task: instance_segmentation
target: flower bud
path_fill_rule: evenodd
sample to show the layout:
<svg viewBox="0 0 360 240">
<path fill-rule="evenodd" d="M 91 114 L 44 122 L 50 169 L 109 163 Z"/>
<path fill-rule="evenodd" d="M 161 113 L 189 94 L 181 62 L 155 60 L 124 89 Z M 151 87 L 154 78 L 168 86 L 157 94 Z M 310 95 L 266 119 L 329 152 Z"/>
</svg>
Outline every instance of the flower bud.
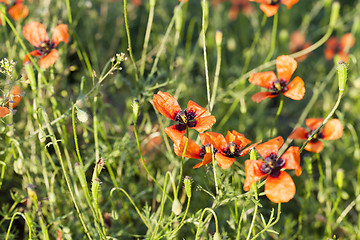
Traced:
<svg viewBox="0 0 360 240">
<path fill-rule="evenodd" d="M 191 198 L 191 183 L 192 185 L 191 180 L 192 179 L 188 176 L 187 175 L 184 179 L 184 183 L 186 194 L 188 198 Z"/>
<path fill-rule="evenodd" d="M 221 240 L 221 236 L 219 232 L 216 232 L 213 237 L 213 240 Z"/>
<path fill-rule="evenodd" d="M 253 148 L 250 152 L 250 160 L 256 160 L 257 158 L 257 151 L 254 149 Z"/>
<path fill-rule="evenodd" d="M 133 102 L 132 106 L 133 108 L 133 121 L 135 125 L 136 123 L 138 118 L 139 110 L 140 106 L 138 98 L 137 100 L 136 98 Z"/>
<path fill-rule="evenodd" d="M 176 215 L 180 215 L 180 214 L 182 210 L 182 206 L 179 200 L 178 199 L 174 199 L 172 206 L 172 212 Z"/>
<path fill-rule="evenodd" d="M 222 33 L 219 29 L 218 31 L 217 29 L 215 37 L 217 47 L 218 45 L 219 47 L 222 43 L 223 34 Z"/>
<path fill-rule="evenodd" d="M 44 130 L 43 129 L 39 129 L 38 137 L 40 142 L 44 143 L 46 139 L 46 134 Z"/>
<path fill-rule="evenodd" d="M 88 121 L 89 117 L 89 115 L 84 111 L 78 108 L 77 109 L 77 118 L 79 121 L 84 123 Z"/>
<path fill-rule="evenodd" d="M 343 61 L 339 61 L 337 65 L 338 80 L 339 84 L 339 91 L 342 93 L 344 90 L 346 84 L 347 78 L 347 64 Z"/>
<path fill-rule="evenodd" d="M 337 170 L 336 175 L 336 183 L 339 189 L 342 189 L 343 185 L 344 175 L 344 170 L 340 168 L 340 169 Z"/>
<path fill-rule="evenodd" d="M 99 178 L 95 178 L 92 183 L 91 192 L 92 192 L 92 196 L 94 201 L 97 201 L 98 197 L 98 194 L 100 186 L 101 180 Z"/>
</svg>

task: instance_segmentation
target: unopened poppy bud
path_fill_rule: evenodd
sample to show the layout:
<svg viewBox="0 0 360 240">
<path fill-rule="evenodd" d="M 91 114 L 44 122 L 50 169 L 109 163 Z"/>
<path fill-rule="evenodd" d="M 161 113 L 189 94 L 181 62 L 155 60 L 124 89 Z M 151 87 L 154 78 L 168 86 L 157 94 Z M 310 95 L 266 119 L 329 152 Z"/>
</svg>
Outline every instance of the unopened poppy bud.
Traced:
<svg viewBox="0 0 360 240">
<path fill-rule="evenodd" d="M 186 194 L 188 198 L 191 198 L 191 187 L 192 183 L 191 182 L 191 178 L 188 176 L 187 175 L 184 179 L 184 183 Z"/>
<path fill-rule="evenodd" d="M 45 143 L 46 137 L 46 132 L 45 134 L 44 130 L 40 129 L 38 135 L 39 141 L 43 143 L 44 141 Z"/>
<path fill-rule="evenodd" d="M 95 167 L 97 175 L 99 175 L 101 172 L 104 166 L 105 162 L 106 161 L 102 158 L 99 158 Z"/>
<path fill-rule="evenodd" d="M 336 183 L 339 189 L 342 189 L 343 185 L 344 175 L 344 170 L 340 168 L 340 169 L 337 170 L 336 175 Z"/>
<path fill-rule="evenodd" d="M 81 163 L 75 163 L 74 166 L 75 172 L 79 180 L 82 187 L 86 187 L 87 185 L 87 183 L 84 171 L 82 165 L 79 164 Z"/>
<path fill-rule="evenodd" d="M 346 84 L 347 78 L 347 64 L 343 61 L 339 61 L 337 65 L 338 80 L 339 84 L 339 91 L 342 93 L 344 90 Z"/>
<path fill-rule="evenodd" d="M 221 31 L 219 30 L 217 30 L 216 33 L 215 38 L 217 47 L 218 46 L 220 46 L 222 42 L 223 35 Z"/>
<path fill-rule="evenodd" d="M 332 6 L 330 18 L 330 24 L 329 22 L 330 27 L 334 27 L 339 15 L 340 7 L 340 3 L 336 1 L 332 4 Z"/>
<path fill-rule="evenodd" d="M 133 108 L 133 119 L 134 123 L 136 123 L 138 118 L 139 110 L 140 106 L 138 98 L 137 100 L 136 98 L 133 102 L 132 106 Z"/>
<path fill-rule="evenodd" d="M 256 160 L 257 158 L 257 151 L 254 149 L 253 148 L 250 152 L 250 160 Z"/>
<path fill-rule="evenodd" d="M 180 215 L 180 214 L 182 210 L 182 206 L 179 200 L 178 199 L 174 199 L 172 206 L 172 212 L 176 215 Z"/>
<path fill-rule="evenodd" d="M 182 8 L 177 8 L 178 13 L 176 14 L 175 23 L 175 28 L 176 32 L 180 32 L 182 27 L 183 19 L 183 13 Z M 150 1 L 151 3 L 151 0 Z"/>
<path fill-rule="evenodd" d="M 99 178 L 95 178 L 92 182 L 91 193 L 92 191 L 92 196 L 95 201 L 98 199 L 98 194 L 100 186 L 101 180 Z"/>
<path fill-rule="evenodd" d="M 216 232 L 213 237 L 213 240 L 221 240 L 221 236 L 219 232 Z"/>
<path fill-rule="evenodd" d="M 84 123 L 88 121 L 89 117 L 89 115 L 84 111 L 78 108 L 77 109 L 77 118 L 79 121 Z"/>
</svg>

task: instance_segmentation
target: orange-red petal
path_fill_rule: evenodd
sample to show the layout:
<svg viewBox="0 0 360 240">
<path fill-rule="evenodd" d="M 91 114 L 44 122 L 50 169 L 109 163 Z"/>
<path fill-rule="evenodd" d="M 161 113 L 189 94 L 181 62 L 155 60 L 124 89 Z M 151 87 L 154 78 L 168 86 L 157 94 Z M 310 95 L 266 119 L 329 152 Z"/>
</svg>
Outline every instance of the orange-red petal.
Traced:
<svg viewBox="0 0 360 240">
<path fill-rule="evenodd" d="M 271 92 L 259 92 L 255 94 L 250 98 L 255 102 L 258 103 L 265 99 L 270 98 L 274 98 L 278 96 L 278 94 L 275 94 Z"/>
<path fill-rule="evenodd" d="M 290 98 L 294 100 L 301 100 L 303 97 L 305 93 L 305 89 L 303 80 L 299 77 L 297 75 L 287 86 L 288 90 L 282 94 L 285 94 L 283 95 Z"/>
<path fill-rule="evenodd" d="M 256 149 L 263 159 L 264 159 L 270 155 L 272 153 L 276 154 L 277 156 L 278 151 L 283 144 L 284 142 L 283 138 L 280 136 L 277 137 L 272 139 L 264 143 L 260 144 L 257 147 L 256 145 Z"/>
<path fill-rule="evenodd" d="M 11 108 L 16 108 L 21 101 L 22 97 L 21 95 L 21 91 L 20 87 L 16 86 L 13 86 L 10 92 L 10 98 L 8 102 L 7 101 L 7 106 Z"/>
<path fill-rule="evenodd" d="M 39 64 L 41 68 L 45 69 L 50 67 L 51 66 L 55 63 L 59 56 L 59 54 L 57 50 L 56 49 L 52 49 L 50 53 L 44 56 L 39 60 Z"/>
<path fill-rule="evenodd" d="M 243 189 L 246 191 L 250 190 L 251 185 L 256 182 L 258 181 L 266 175 L 261 171 L 261 167 L 264 162 L 260 160 L 246 160 L 245 163 L 245 169 L 246 175 L 244 184 Z"/>
<path fill-rule="evenodd" d="M 173 120 L 175 120 L 176 114 L 181 111 L 181 109 L 176 99 L 170 94 L 166 92 L 162 92 L 160 91 L 156 94 L 154 94 L 153 99 L 154 107 L 163 115 Z"/>
<path fill-rule="evenodd" d="M 246 146 L 252 142 L 246 138 L 245 137 L 244 135 L 234 130 L 231 133 L 229 130 L 225 138 L 227 143 L 233 142 L 240 150 L 244 148 Z"/>
<path fill-rule="evenodd" d="M 206 153 L 203 159 L 204 160 L 194 166 L 193 168 L 198 168 L 207 164 L 211 162 L 212 161 L 212 157 L 211 153 Z"/>
<path fill-rule="evenodd" d="M 255 73 L 251 74 L 249 78 L 249 82 L 252 84 L 259 85 L 257 86 L 263 87 L 268 89 L 272 88 L 273 84 L 273 83 L 277 78 L 274 72 L 272 71 L 267 71 L 269 72 Z"/>
<path fill-rule="evenodd" d="M 23 32 L 24 36 L 30 43 L 36 47 L 40 47 L 41 43 L 49 40 L 46 30 L 46 28 L 39 22 L 31 22 L 23 27 Z"/>
<path fill-rule="evenodd" d="M 267 17 L 270 17 L 276 14 L 278 10 L 279 6 L 277 5 L 272 5 L 264 3 L 260 4 L 260 9 L 265 13 Z"/>
<path fill-rule="evenodd" d="M 278 78 L 280 80 L 284 80 L 287 82 L 288 82 L 295 71 L 297 67 L 297 63 L 296 60 L 291 57 L 286 55 L 282 55 L 282 56 L 277 57 L 276 61 L 276 65 Z"/>
<path fill-rule="evenodd" d="M 239 157 L 241 157 L 247 154 L 250 150 L 254 148 L 263 141 L 261 140 L 256 143 L 252 144 L 248 147 L 244 149 L 240 152 Z"/>
<path fill-rule="evenodd" d="M 184 129 L 183 131 L 179 131 L 176 127 L 178 125 L 173 125 L 164 129 L 165 132 L 173 142 L 178 142 L 182 140 L 186 130 Z"/>
<path fill-rule="evenodd" d="M 295 195 L 296 189 L 295 185 L 291 177 L 287 172 L 281 171 L 279 176 L 277 177 L 272 177 L 270 174 L 268 177 L 265 184 L 265 193 L 269 200 L 270 200 L 275 203 L 285 203 L 292 199 Z"/>
<path fill-rule="evenodd" d="M 216 120 L 214 116 L 212 115 L 208 116 L 201 117 L 196 119 L 196 127 L 191 127 L 199 132 L 202 132 L 209 129 L 210 128 L 215 124 Z"/>
<path fill-rule="evenodd" d="M 11 17 L 12 19 L 17 20 L 23 19 L 28 16 L 29 11 L 27 7 L 27 6 L 22 3 L 16 3 L 16 4 L 8 9 L 8 13 Z"/>
<path fill-rule="evenodd" d="M 323 131 L 322 130 L 323 138 L 323 139 L 330 140 L 340 139 L 343 133 L 343 127 L 339 119 L 332 119 L 325 125 Z"/>
<path fill-rule="evenodd" d="M 289 46 L 290 52 L 296 52 L 298 49 L 303 47 L 305 43 L 305 36 L 303 32 L 299 30 L 292 32 L 290 36 L 290 41 Z"/>
<path fill-rule="evenodd" d="M 300 0 L 282 0 L 281 3 L 287 6 L 288 10 L 289 9 Z"/>
<path fill-rule="evenodd" d="M 288 138 L 292 139 L 296 139 L 305 140 L 307 139 L 308 132 L 305 128 L 301 127 L 296 128 L 293 132 L 292 132 Z"/>
<path fill-rule="evenodd" d="M 0 117 L 4 117 L 8 115 L 9 113 L 10 115 L 10 110 L 6 107 L 2 106 L 0 106 Z"/>
<path fill-rule="evenodd" d="M 31 56 L 41 56 L 40 52 L 38 51 L 40 50 L 35 50 L 29 53 Z M 28 54 L 27 54 L 24 59 L 23 62 L 23 64 L 28 63 L 30 63 L 31 62 Z"/>
<path fill-rule="evenodd" d="M 188 103 L 187 108 L 187 112 L 194 112 L 195 114 L 195 119 L 206 116 L 210 115 L 209 114 L 208 110 L 207 110 L 204 108 L 200 106 L 196 103 L 190 100 Z"/>
<path fill-rule="evenodd" d="M 225 155 L 220 153 L 216 153 L 215 155 L 215 159 L 220 168 L 225 169 L 229 168 L 236 160 L 235 158 L 230 158 L 226 156 Z"/>
<path fill-rule="evenodd" d="M 220 151 L 225 150 L 223 149 L 227 148 L 227 143 L 223 135 L 219 133 L 211 132 L 207 132 L 203 133 L 200 133 L 200 138 L 203 145 L 209 144 L 214 146 L 213 147 Z"/>
<path fill-rule="evenodd" d="M 305 120 L 305 123 L 308 128 L 312 131 L 316 129 L 320 126 L 324 119 L 322 118 L 309 118 Z"/>
<path fill-rule="evenodd" d="M 340 40 L 340 48 L 341 50 L 345 50 L 345 49 L 347 50 L 352 47 L 354 46 L 355 42 L 355 38 L 351 33 L 347 33 L 343 35 Z"/>
<path fill-rule="evenodd" d="M 302 171 L 300 164 L 300 152 L 299 147 L 296 147 L 292 146 L 280 157 L 285 160 L 285 164 L 283 167 L 284 169 L 295 170 L 297 176 L 301 175 Z"/>
<path fill-rule="evenodd" d="M 53 32 L 52 38 L 52 42 L 56 47 L 60 42 L 64 41 L 62 42 L 68 43 L 69 37 L 70 37 L 68 31 L 68 26 L 65 24 L 60 24 L 56 26 Z"/>
<path fill-rule="evenodd" d="M 323 143 L 320 141 L 313 142 L 311 141 L 305 146 L 305 150 L 312 152 L 317 153 L 321 152 L 324 147 Z"/>
<path fill-rule="evenodd" d="M 185 157 L 190 158 L 200 159 L 201 158 L 200 155 L 201 149 L 192 139 L 188 139 L 188 143 L 185 154 Z M 184 136 L 182 140 L 174 143 L 174 151 L 176 155 L 181 157 L 183 154 L 186 143 L 186 137 Z"/>
</svg>

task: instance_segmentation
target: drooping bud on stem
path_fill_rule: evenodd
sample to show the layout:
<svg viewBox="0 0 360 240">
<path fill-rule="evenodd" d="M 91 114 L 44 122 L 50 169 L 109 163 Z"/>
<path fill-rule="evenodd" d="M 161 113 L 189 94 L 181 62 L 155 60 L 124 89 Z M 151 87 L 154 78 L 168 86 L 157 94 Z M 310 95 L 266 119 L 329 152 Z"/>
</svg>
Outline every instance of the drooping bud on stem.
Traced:
<svg viewBox="0 0 360 240">
<path fill-rule="evenodd" d="M 174 199 L 172 206 L 172 212 L 176 215 L 178 216 L 178 214 L 179 216 L 182 210 L 182 206 L 179 200 L 178 199 Z"/>
</svg>

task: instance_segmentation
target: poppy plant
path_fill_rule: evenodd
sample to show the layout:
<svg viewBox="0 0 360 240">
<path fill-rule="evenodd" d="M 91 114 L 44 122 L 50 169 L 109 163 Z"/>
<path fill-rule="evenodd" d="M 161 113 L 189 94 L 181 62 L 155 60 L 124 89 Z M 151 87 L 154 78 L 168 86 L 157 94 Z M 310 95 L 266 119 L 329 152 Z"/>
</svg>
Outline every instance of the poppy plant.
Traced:
<svg viewBox="0 0 360 240">
<path fill-rule="evenodd" d="M 320 139 L 329 140 L 335 140 L 341 138 L 343 131 L 343 127 L 341 123 L 338 119 L 333 119 L 326 123 L 325 125 L 322 131 L 321 131 L 315 135 L 309 143 L 305 146 L 305 150 L 317 153 L 321 152 L 324 146 Z M 288 138 L 295 139 L 305 140 L 320 126 L 324 119 L 322 118 L 310 118 L 305 121 L 306 126 L 309 128 L 309 131 L 302 127 L 296 128 Z"/>
<path fill-rule="evenodd" d="M 273 98 L 281 94 L 294 100 L 301 100 L 305 93 L 304 83 L 302 79 L 297 76 L 289 83 L 291 77 L 297 67 L 297 62 L 289 56 L 283 55 L 276 58 L 276 65 L 278 77 L 276 77 L 275 72 L 271 71 L 259 73 L 254 73 L 250 75 L 249 80 L 250 83 L 266 88 L 270 90 L 270 92 L 260 92 L 253 95 L 251 99 L 255 102 L 259 103 L 264 99 L 269 98 Z"/>
<path fill-rule="evenodd" d="M 15 20 L 18 20 L 23 19 L 28 16 L 29 11 L 26 5 L 23 4 L 24 0 L 16 0 L 12 6 L 9 5 L 11 5 L 11 1 L 9 0 L 0 0 L 0 3 L 4 3 L 7 8 L 7 11 L 11 18 Z M 0 18 L 0 24 L 2 24 L 2 20 Z M 1 11 L 0 14 L 1 16 Z"/>
<path fill-rule="evenodd" d="M 177 101 L 171 94 L 164 92 L 159 91 L 157 94 L 154 94 L 153 99 L 154 106 L 160 113 L 168 118 L 177 122 L 177 124 L 171 126 L 166 128 L 165 131 L 170 138 L 175 142 L 181 140 L 184 135 L 187 128 L 192 128 L 198 131 L 198 132 L 202 132 L 212 127 L 216 120 L 214 116 L 210 115 L 208 111 L 197 104 L 191 100 L 188 102 L 187 109 L 183 111 L 180 107 Z"/>
<path fill-rule="evenodd" d="M 266 176 L 265 193 L 269 200 L 275 203 L 282 203 L 287 202 L 292 199 L 296 191 L 295 185 L 290 175 L 283 170 L 289 169 L 290 170 L 295 170 L 297 176 L 301 175 L 302 171 L 300 164 L 300 152 L 298 147 L 290 147 L 282 156 L 278 157 L 278 151 L 284 142 L 283 138 L 279 136 L 255 147 L 256 149 L 264 160 L 246 160 L 245 163 L 246 178 L 245 176 L 244 190 L 246 191 L 250 190 L 251 185 Z"/>
<path fill-rule="evenodd" d="M 324 51 L 325 59 L 329 61 L 330 60 L 334 59 L 335 54 L 339 54 L 340 60 L 347 62 L 349 49 L 354 46 L 355 41 L 355 37 L 350 33 L 346 33 L 341 37 L 340 41 L 334 36 L 329 39 L 326 43 L 325 46 L 326 46 Z"/>
<path fill-rule="evenodd" d="M 290 38 L 289 49 L 291 53 L 294 53 L 302 50 L 307 48 L 311 46 L 311 43 L 306 41 L 304 33 L 300 31 L 295 31 L 291 33 Z M 307 58 L 308 54 L 305 54 L 305 55 L 295 58 L 298 62 L 304 61 Z"/>
<path fill-rule="evenodd" d="M 66 24 L 60 24 L 56 26 L 53 32 L 52 38 L 50 42 L 45 26 L 39 22 L 31 22 L 23 27 L 23 33 L 25 37 L 31 44 L 37 48 L 37 49 L 29 53 L 31 56 L 35 56 L 40 57 L 39 63 L 40 67 L 45 69 L 49 67 L 54 64 L 59 56 L 58 50 L 57 52 L 56 47 L 60 42 L 68 43 L 69 37 L 68 28 Z M 23 64 L 30 62 L 29 55 L 26 55 Z"/>
<path fill-rule="evenodd" d="M 288 10 L 289 9 L 300 0 L 249 0 L 255 2 L 260 3 L 260 9 L 265 13 L 267 17 L 270 17 L 276 14 L 278 10 L 279 6 L 279 4 L 283 4 L 287 6 Z"/>
</svg>

